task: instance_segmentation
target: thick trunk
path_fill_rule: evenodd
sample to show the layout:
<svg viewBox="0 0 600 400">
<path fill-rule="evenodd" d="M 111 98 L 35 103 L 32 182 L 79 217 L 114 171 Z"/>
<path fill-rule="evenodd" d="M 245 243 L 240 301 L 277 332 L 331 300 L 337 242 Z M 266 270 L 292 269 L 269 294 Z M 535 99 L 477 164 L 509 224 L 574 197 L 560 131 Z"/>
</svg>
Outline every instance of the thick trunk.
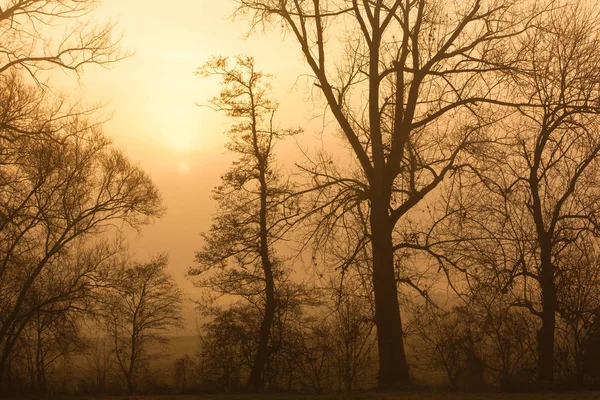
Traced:
<svg viewBox="0 0 600 400">
<path fill-rule="evenodd" d="M 387 204 L 372 202 L 371 228 L 372 232 L 373 272 L 373 284 L 375 299 L 375 320 L 377 331 L 379 362 L 379 370 L 378 383 L 381 388 L 392 388 L 410 385 L 410 377 L 405 353 L 400 313 L 394 267 L 392 237 L 392 230 L 388 222 Z"/>
<path fill-rule="evenodd" d="M 134 393 L 134 389 L 132 376 L 131 374 L 127 374 L 126 379 L 127 387 L 127 391 L 129 394 L 133 394 Z"/>
<path fill-rule="evenodd" d="M 542 249 L 542 254 L 540 280 L 542 303 L 542 311 L 541 313 L 542 325 L 538 333 L 538 379 L 541 384 L 550 386 L 553 382 L 554 368 L 554 351 L 555 333 L 556 311 L 556 297 L 554 283 L 554 271 L 552 263 L 550 251 L 547 249 Z"/>
</svg>

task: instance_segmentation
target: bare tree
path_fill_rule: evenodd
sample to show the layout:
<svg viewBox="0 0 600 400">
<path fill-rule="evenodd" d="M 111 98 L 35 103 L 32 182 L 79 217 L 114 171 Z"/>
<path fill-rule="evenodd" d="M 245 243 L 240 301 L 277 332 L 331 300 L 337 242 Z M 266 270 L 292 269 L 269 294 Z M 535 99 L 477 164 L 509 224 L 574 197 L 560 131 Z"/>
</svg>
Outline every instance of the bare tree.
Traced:
<svg viewBox="0 0 600 400">
<path fill-rule="evenodd" d="M 82 352 L 86 349 L 85 343 L 80 334 L 76 313 L 70 313 L 63 309 L 53 313 L 37 314 L 20 335 L 19 341 L 11 358 L 14 372 L 15 367 L 22 372 L 22 377 L 28 377 L 27 384 L 30 389 L 44 393 L 53 387 L 52 377 L 60 361 Z"/>
<path fill-rule="evenodd" d="M 547 31 L 532 40 L 530 51 L 533 72 L 531 80 L 519 81 L 520 87 L 534 89 L 531 94 L 542 107 L 523 111 L 526 122 L 520 126 L 525 133 L 533 121 L 533 135 L 518 137 L 522 143 L 521 159 L 526 163 L 526 169 L 517 172 L 527 185 L 527 207 L 534 225 L 539 253 L 537 257 L 538 265 L 532 266 L 522 265 L 519 275 L 528 277 L 538 283 L 541 291 L 539 299 L 523 298 L 525 305 L 543 321 L 539 333 L 539 379 L 548 382 L 553 381 L 554 335 L 558 307 L 556 294 L 557 290 L 557 276 L 562 268 L 561 253 L 585 231 L 598 231 L 597 215 L 600 197 L 598 175 L 600 144 L 597 131 L 598 100 L 600 58 L 595 50 L 599 44 L 596 18 L 583 9 L 577 9 L 571 12 L 563 10 L 552 16 Z"/>
<path fill-rule="evenodd" d="M 267 76 L 255 69 L 254 61 L 251 57 L 237 56 L 232 66 L 227 58 L 215 58 L 197 71 L 200 76 L 219 76 L 222 80 L 223 88 L 219 96 L 211 100 L 211 107 L 238 121 L 229 131 L 230 141 L 226 147 L 240 157 L 222 178 L 223 184 L 213 192 L 219 208 L 209 232 L 202 234 L 206 245 L 196 255 L 197 266 L 190 269 L 189 275 L 205 275 L 204 279 L 197 282 L 199 286 L 205 286 L 219 293 L 240 296 L 257 304 L 263 314 L 259 335 L 259 341 L 247 386 L 256 389 L 264 387 L 264 370 L 268 355 L 269 338 L 276 312 L 276 281 L 286 276 L 282 271 L 281 262 L 275 255 L 274 244 L 284 236 L 298 212 L 296 202 L 289 200 L 290 191 L 277 166 L 273 153 L 275 144 L 284 137 L 295 134 L 296 131 L 278 129 L 273 120 L 278 105 L 269 98 L 270 85 Z"/>
<path fill-rule="evenodd" d="M 348 392 L 361 387 L 361 379 L 364 379 L 373 365 L 370 361 L 375 343 L 373 331 L 374 325 L 372 314 L 371 302 L 359 293 L 354 293 L 349 290 L 349 285 L 345 285 L 343 292 L 336 301 L 336 306 L 331 317 L 330 323 L 332 330 L 332 341 L 334 345 L 334 352 L 337 363 L 338 376 L 340 381 L 340 388 Z"/>
<path fill-rule="evenodd" d="M 113 149 L 98 125 L 79 113 L 64 115 L 58 123 L 45 123 L 53 117 L 41 109 L 24 107 L 22 120 L 31 131 L 38 131 L 40 135 L 14 135 L 9 139 L 1 138 L 2 158 L 0 164 L 0 274 L 0 378 L 9 356 L 21 333 L 34 316 L 65 307 L 81 307 L 92 291 L 106 276 L 107 260 L 114 255 L 113 247 L 94 244 L 93 238 L 115 227 L 124 225 L 138 229 L 162 214 L 161 198 L 150 178 L 121 153 Z M 7 101 L 5 95 L 16 99 L 28 97 L 30 87 L 20 85 L 9 91 L 0 92 L 1 103 L 16 105 L 21 103 Z"/>
<path fill-rule="evenodd" d="M 174 374 L 174 382 L 176 391 L 184 391 L 189 388 L 192 382 L 192 378 L 196 378 L 195 373 L 197 368 L 196 364 L 192 358 L 187 354 L 186 355 L 175 360 L 173 364 Z"/>
<path fill-rule="evenodd" d="M 242 377 L 247 369 L 251 369 L 258 344 L 256 332 L 260 330 L 261 321 L 264 317 L 254 305 L 237 302 L 225 308 L 210 306 L 204 310 L 204 315 L 211 318 L 199 328 L 198 334 L 200 341 L 199 353 L 201 368 L 200 374 L 203 382 L 203 387 L 225 391 L 239 390 L 242 386 Z"/>
<path fill-rule="evenodd" d="M 172 277 L 167 273 L 168 259 L 166 255 L 160 255 L 144 263 L 134 263 L 125 267 L 118 278 L 120 282 L 104 296 L 102 315 L 115 352 L 115 357 L 126 384 L 127 390 L 131 393 L 135 391 L 137 374 L 140 368 L 148 359 L 148 347 L 151 342 L 165 342 L 163 334 L 174 327 L 180 327 L 182 323 L 181 311 L 182 303 L 182 294 Z"/>
<path fill-rule="evenodd" d="M 84 354 L 89 370 L 89 374 L 92 376 L 91 381 L 88 381 L 89 388 L 96 391 L 102 391 L 106 389 L 109 372 L 114 364 L 114 352 L 112 344 L 108 338 L 94 335 L 94 337 L 88 337 L 88 349 Z"/>
<path fill-rule="evenodd" d="M 600 312 L 600 258 L 597 239 L 593 237 L 583 237 L 561 255 L 561 270 L 556 279 L 557 293 L 558 313 L 562 327 L 566 340 L 565 346 L 569 351 L 570 359 L 566 369 L 570 376 L 575 378 L 576 385 L 583 385 L 586 372 L 584 360 L 586 345 L 593 331 L 594 320 Z"/>
<path fill-rule="evenodd" d="M 532 12 L 513 1 L 475 0 L 452 6 L 446 2 L 430 0 L 406 1 L 322 1 L 239 0 L 239 11 L 251 14 L 253 27 L 277 18 L 291 32 L 315 78 L 315 83 L 338 124 L 360 170 L 360 178 L 357 182 L 353 176 L 332 176 L 314 171 L 320 186 L 337 186 L 352 202 L 366 202 L 367 239 L 372 248 L 375 309 L 379 351 L 379 385 L 391 387 L 410 383 L 410 376 L 405 354 L 395 269 L 395 249 L 403 240 L 394 232 L 409 212 L 464 163 L 463 150 L 473 150 L 477 143 L 485 142 L 481 127 L 491 122 L 491 104 L 502 105 L 500 72 L 510 68 L 512 51 L 508 42 L 529 27 Z M 332 207 L 339 212 L 357 207 Z M 339 41 L 340 32 L 350 32 Z"/>
<path fill-rule="evenodd" d="M 496 133 L 500 138 L 495 151 L 476 173 L 481 183 L 461 192 L 454 232 L 463 242 L 452 250 L 461 260 L 471 294 L 478 286 L 495 287 L 501 297 L 510 293 L 512 306 L 522 307 L 536 317 L 540 323 L 537 339 L 537 353 L 538 381 L 547 387 L 554 380 L 555 334 L 562 299 L 568 300 L 569 280 L 586 276 L 581 269 L 583 264 L 574 263 L 570 256 L 598 231 L 599 182 L 598 177 L 600 143 L 598 139 L 599 85 L 600 57 L 595 49 L 599 44 L 597 11 L 584 5 L 565 3 L 545 13 L 536 23 L 536 29 L 528 30 L 515 45 L 520 56 L 511 75 L 510 95 L 515 106 L 513 113 L 497 126 Z"/>
<path fill-rule="evenodd" d="M 94 64 L 107 65 L 117 61 L 127 55 L 119 51 L 119 37 L 113 38 L 114 22 L 99 26 L 83 19 L 98 5 L 98 0 L 1 0 L 0 5 L 0 75 L 13 69 L 26 71 L 33 79 L 42 84 L 39 72 L 55 67 L 79 72 L 85 64 Z M 56 41 L 58 26 L 66 26 L 61 39 Z"/>
</svg>

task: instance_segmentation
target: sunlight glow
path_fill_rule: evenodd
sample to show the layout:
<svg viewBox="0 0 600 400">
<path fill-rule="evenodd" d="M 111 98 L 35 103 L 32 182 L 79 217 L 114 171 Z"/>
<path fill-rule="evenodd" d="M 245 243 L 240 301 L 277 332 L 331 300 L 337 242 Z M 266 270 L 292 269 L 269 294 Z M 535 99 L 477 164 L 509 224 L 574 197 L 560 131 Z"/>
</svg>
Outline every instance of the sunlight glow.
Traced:
<svg viewBox="0 0 600 400">
<path fill-rule="evenodd" d="M 164 106 L 162 113 L 155 115 L 159 116 L 158 123 L 158 127 L 163 144 L 167 149 L 179 152 L 186 152 L 201 148 L 204 144 L 201 139 L 202 137 L 199 127 L 199 120 L 198 113 L 194 112 L 196 110 L 189 107 L 181 107 L 179 104 L 174 107 Z"/>
</svg>

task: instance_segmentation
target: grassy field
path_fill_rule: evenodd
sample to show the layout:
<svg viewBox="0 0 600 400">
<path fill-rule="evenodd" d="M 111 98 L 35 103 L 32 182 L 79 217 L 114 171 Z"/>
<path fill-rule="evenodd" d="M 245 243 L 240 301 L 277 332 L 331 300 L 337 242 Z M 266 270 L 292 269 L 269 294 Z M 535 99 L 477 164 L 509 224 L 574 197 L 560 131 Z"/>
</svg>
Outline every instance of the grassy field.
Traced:
<svg viewBox="0 0 600 400">
<path fill-rule="evenodd" d="M 68 400 L 249 400 L 254 399 L 277 400 L 400 400 L 590 400 L 595 399 L 600 400 L 600 392 L 573 392 L 551 393 L 467 393 L 461 394 L 440 392 L 422 393 L 364 393 L 342 394 L 305 395 L 297 394 L 230 394 L 208 395 L 176 395 L 142 396 L 114 396 L 98 397 L 94 396 L 76 397 L 69 397 Z M 45 400 L 58 400 L 58 397 L 50 397 Z M 26 397 L 19 400 L 30 399 Z"/>
</svg>

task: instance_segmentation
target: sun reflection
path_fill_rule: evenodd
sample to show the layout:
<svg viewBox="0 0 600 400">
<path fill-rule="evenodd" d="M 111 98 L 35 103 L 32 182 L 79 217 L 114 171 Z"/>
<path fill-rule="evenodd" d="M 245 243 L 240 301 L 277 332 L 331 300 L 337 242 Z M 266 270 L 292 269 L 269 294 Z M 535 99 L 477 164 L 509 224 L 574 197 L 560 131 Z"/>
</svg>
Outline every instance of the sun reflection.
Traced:
<svg viewBox="0 0 600 400">
<path fill-rule="evenodd" d="M 189 163 L 183 160 L 182 159 L 179 163 L 179 170 L 182 172 L 187 172 L 190 170 L 190 166 Z"/>
</svg>

